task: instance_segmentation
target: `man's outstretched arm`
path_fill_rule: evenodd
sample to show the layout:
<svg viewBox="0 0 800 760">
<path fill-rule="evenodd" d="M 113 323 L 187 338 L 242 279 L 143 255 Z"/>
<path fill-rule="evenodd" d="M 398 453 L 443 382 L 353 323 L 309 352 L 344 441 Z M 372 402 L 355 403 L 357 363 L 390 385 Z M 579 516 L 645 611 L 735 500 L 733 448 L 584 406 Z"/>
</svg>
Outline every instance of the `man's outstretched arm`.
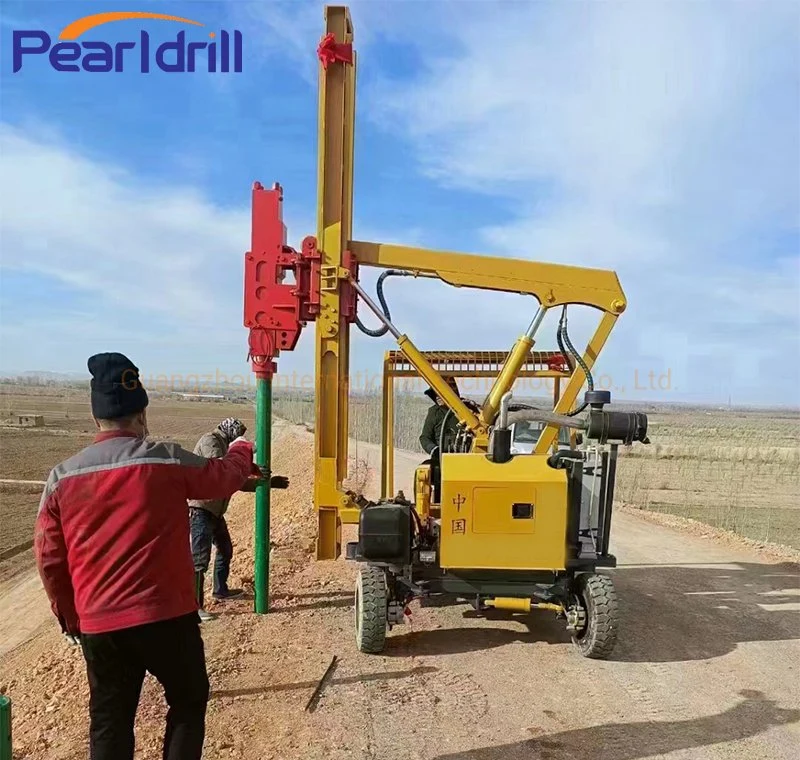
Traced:
<svg viewBox="0 0 800 760">
<path fill-rule="evenodd" d="M 241 488 L 252 474 L 258 474 L 258 470 L 253 461 L 253 445 L 241 437 L 232 443 L 223 457 L 209 459 L 189 452 L 176 445 L 173 451 L 174 456 L 179 460 L 184 482 L 187 499 L 206 500 L 228 498 Z"/>
<path fill-rule="evenodd" d="M 263 474 L 259 477 L 252 477 L 247 480 L 240 490 L 244 492 L 255 492 L 258 485 L 269 476 L 270 486 L 273 489 L 286 489 L 289 485 L 289 477 L 276 475 L 267 476 Z"/>
</svg>

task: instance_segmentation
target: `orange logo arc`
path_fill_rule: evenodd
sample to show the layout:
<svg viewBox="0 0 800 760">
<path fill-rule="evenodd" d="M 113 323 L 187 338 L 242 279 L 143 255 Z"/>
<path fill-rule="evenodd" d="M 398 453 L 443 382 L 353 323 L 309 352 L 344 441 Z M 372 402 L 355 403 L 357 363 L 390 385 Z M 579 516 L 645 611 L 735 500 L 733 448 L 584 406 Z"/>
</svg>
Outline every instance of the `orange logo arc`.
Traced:
<svg viewBox="0 0 800 760">
<path fill-rule="evenodd" d="M 112 22 L 133 19 L 154 19 L 180 22 L 200 26 L 204 24 L 187 18 L 164 14 L 148 12 L 104 12 L 83 17 L 67 25 L 59 35 L 59 40 L 75 40 L 87 31 L 101 25 Z"/>
</svg>

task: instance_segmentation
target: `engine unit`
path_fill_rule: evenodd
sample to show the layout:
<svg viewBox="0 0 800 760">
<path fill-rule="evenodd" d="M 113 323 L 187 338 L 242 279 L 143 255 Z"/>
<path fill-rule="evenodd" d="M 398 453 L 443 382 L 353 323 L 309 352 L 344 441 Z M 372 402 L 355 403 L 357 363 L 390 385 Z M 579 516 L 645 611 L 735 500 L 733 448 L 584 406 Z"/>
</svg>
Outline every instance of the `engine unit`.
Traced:
<svg viewBox="0 0 800 760">
<path fill-rule="evenodd" d="M 359 558 L 370 562 L 404 566 L 411 563 L 412 530 L 411 506 L 392 503 L 376 503 L 362 509 L 359 520 L 359 542 L 353 550 L 348 546 L 348 554 L 355 551 Z"/>
</svg>

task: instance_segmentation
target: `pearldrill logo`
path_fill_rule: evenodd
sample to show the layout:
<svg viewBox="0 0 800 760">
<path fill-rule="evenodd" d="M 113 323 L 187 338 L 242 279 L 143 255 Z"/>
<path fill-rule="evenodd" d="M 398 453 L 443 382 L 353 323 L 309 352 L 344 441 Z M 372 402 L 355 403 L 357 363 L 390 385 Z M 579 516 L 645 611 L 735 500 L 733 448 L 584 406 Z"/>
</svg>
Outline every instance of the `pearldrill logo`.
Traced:
<svg viewBox="0 0 800 760">
<path fill-rule="evenodd" d="M 137 68 L 142 75 L 158 70 L 167 73 L 188 73 L 205 70 L 211 73 L 242 73 L 243 45 L 242 33 L 237 30 L 208 33 L 209 41 L 186 41 L 186 31 L 178 32 L 175 39 L 153 47 L 147 31 L 141 29 L 138 39 L 113 43 L 96 40 L 77 40 L 90 30 L 108 23 L 133 19 L 153 19 L 187 24 L 202 28 L 204 24 L 190 19 L 164 14 L 144 12 L 106 12 L 83 17 L 69 24 L 61 31 L 55 45 L 49 34 L 42 30 L 14 30 L 12 48 L 13 72 L 18 74 L 30 60 L 40 56 L 46 56 L 50 66 L 58 72 L 119 73 Z"/>
</svg>

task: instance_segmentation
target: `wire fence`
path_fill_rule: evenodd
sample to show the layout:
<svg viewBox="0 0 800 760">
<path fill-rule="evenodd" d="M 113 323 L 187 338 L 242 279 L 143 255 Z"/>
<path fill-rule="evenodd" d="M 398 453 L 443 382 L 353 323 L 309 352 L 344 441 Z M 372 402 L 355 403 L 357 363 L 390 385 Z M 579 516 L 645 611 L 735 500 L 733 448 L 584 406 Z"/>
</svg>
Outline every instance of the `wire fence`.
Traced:
<svg viewBox="0 0 800 760">
<path fill-rule="evenodd" d="M 422 452 L 419 438 L 427 411 L 431 402 L 423 396 L 399 393 L 394 397 L 394 442 L 396 447 L 416 452 Z M 382 400 L 379 393 L 354 395 L 350 396 L 349 419 L 349 434 L 352 438 L 369 443 L 379 443 L 381 439 L 382 421 Z M 274 394 L 273 403 L 273 413 L 277 416 L 313 429 L 315 422 L 315 400 L 312 394 L 300 391 L 279 391 Z"/>
</svg>

